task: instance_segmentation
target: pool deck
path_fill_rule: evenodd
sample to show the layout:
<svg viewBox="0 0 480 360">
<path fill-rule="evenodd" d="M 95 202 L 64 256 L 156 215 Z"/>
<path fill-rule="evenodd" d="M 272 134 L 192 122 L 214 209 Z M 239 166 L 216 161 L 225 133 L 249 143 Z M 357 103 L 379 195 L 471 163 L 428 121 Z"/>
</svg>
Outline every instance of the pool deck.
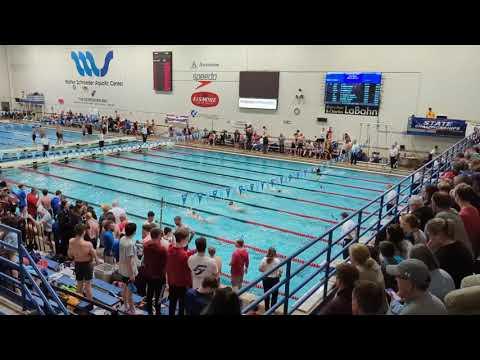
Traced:
<svg viewBox="0 0 480 360">
<path fill-rule="evenodd" d="M 248 156 L 293 162 L 296 162 L 304 164 L 313 165 L 326 164 L 327 160 L 318 160 L 314 158 L 310 158 L 306 159 L 298 156 L 284 155 L 276 153 L 270 153 L 264 154 L 258 151 L 249 151 L 247 150 L 218 145 L 212 146 L 196 142 L 189 142 L 187 143 L 177 143 L 176 146 L 193 149 L 199 149 L 203 150 L 235 154 L 240 154 L 246 156 Z M 338 162 L 333 165 L 329 165 L 332 167 L 375 173 L 379 174 L 403 177 L 411 173 L 412 171 L 404 168 L 391 170 L 388 165 L 375 164 L 364 162 L 358 162 L 357 165 L 352 165 L 348 163 Z"/>
</svg>

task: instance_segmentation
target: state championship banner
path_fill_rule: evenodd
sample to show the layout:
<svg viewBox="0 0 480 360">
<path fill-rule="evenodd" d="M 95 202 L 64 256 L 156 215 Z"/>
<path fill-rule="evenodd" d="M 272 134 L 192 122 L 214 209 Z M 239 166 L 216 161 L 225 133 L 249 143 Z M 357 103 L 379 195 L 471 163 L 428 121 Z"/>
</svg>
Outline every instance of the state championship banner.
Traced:
<svg viewBox="0 0 480 360">
<path fill-rule="evenodd" d="M 183 115 L 167 114 L 165 120 L 165 124 L 174 123 L 186 125 L 188 124 L 189 115 Z"/>
<path fill-rule="evenodd" d="M 414 135 L 436 136 L 445 137 L 465 137 L 467 125 L 466 121 L 462 120 L 444 119 L 437 119 L 413 117 L 410 117 L 408 123 L 407 134 Z"/>
</svg>

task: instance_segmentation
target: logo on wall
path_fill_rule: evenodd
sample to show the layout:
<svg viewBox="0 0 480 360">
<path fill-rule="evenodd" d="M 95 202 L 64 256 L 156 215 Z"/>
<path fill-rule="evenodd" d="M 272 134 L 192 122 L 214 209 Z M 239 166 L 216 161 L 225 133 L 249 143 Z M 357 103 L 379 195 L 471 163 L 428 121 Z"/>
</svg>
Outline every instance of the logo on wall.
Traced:
<svg viewBox="0 0 480 360">
<path fill-rule="evenodd" d="M 209 92 L 197 92 L 192 94 L 191 99 L 192 104 L 199 107 L 214 107 L 218 105 L 219 101 L 219 97 L 217 94 Z"/>
<path fill-rule="evenodd" d="M 75 64 L 77 71 L 80 76 L 87 76 L 91 77 L 93 76 L 100 77 L 104 77 L 108 72 L 110 62 L 113 58 L 113 50 L 109 51 L 105 56 L 103 67 L 100 70 L 97 66 L 94 58 L 91 52 L 87 50 L 85 53 L 81 51 L 72 51 L 70 55 Z"/>
</svg>

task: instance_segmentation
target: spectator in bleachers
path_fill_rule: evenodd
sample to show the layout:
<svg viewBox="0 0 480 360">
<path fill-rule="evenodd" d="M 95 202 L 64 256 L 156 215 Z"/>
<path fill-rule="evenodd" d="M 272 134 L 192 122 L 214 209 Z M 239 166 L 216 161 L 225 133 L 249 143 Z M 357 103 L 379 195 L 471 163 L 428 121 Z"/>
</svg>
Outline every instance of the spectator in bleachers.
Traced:
<svg viewBox="0 0 480 360">
<path fill-rule="evenodd" d="M 399 224 L 392 224 L 387 227 L 387 241 L 390 241 L 394 245 L 395 249 L 395 254 L 405 259 L 408 257 L 408 253 L 412 246 L 411 242 L 405 239 L 405 236 L 403 231 Z"/>
<path fill-rule="evenodd" d="M 445 306 L 442 301 L 428 291 L 431 281 L 429 269 L 423 262 L 417 259 L 407 259 L 396 265 L 391 265 L 387 266 L 387 273 L 396 277 L 398 288 L 398 296 L 404 301 L 404 305 L 398 315 L 446 315 L 447 313 Z M 390 308 L 388 314 L 393 314 Z"/>
<path fill-rule="evenodd" d="M 366 280 L 359 280 L 356 284 L 353 290 L 352 295 L 352 315 L 376 315 L 384 313 L 383 309 L 385 301 L 385 296 L 384 289 L 375 282 Z"/>
<path fill-rule="evenodd" d="M 224 288 L 220 288 L 216 290 L 212 300 L 208 306 L 204 310 L 202 314 L 207 315 L 221 315 L 225 316 L 232 315 L 241 315 L 241 308 L 240 310 L 241 303 L 239 297 L 235 291 L 233 291 L 231 287 L 226 287 Z"/>
<path fill-rule="evenodd" d="M 207 276 L 202 279 L 201 285 L 198 289 L 194 288 L 188 289 L 186 294 L 185 301 L 185 309 L 187 315 L 198 316 L 204 311 L 211 302 L 214 295 L 216 289 L 218 288 L 219 284 L 215 276 Z"/>
<path fill-rule="evenodd" d="M 400 216 L 400 226 L 404 232 L 405 236 L 403 236 L 413 244 L 426 243 L 427 239 L 425 234 L 420 228 L 420 223 L 416 216 L 410 213 L 411 214 L 404 214 Z"/>
<path fill-rule="evenodd" d="M 389 241 L 382 241 L 379 246 L 380 254 L 381 254 L 380 263 L 385 283 L 385 287 L 397 290 L 397 286 L 394 278 L 386 273 L 386 265 L 396 265 L 405 259 L 399 255 L 395 255 L 395 247 L 393 243 Z"/>
<path fill-rule="evenodd" d="M 350 257 L 352 264 L 356 267 L 359 272 L 359 280 L 367 280 L 375 282 L 380 288 L 385 289 L 385 284 L 383 276 L 380 265 L 371 257 L 368 249 L 366 245 L 359 243 L 357 243 L 350 246 L 349 249 Z"/>
<path fill-rule="evenodd" d="M 352 293 L 355 285 L 359 278 L 359 274 L 358 270 L 354 265 L 347 263 L 343 263 L 336 266 L 335 279 L 335 285 L 336 291 L 333 299 L 324 306 L 319 313 L 319 315 L 352 315 Z"/>
<path fill-rule="evenodd" d="M 454 232 L 455 224 L 451 219 L 436 218 L 429 221 L 426 226 L 426 232 L 429 239 L 428 246 L 432 251 L 439 262 L 439 266 L 451 275 L 455 283 L 456 289 L 460 288 L 461 281 L 464 277 L 472 274 L 474 265 L 472 255 L 462 242 L 454 239 Z"/>
<path fill-rule="evenodd" d="M 414 215 L 419 221 L 419 229 L 423 229 L 428 221 L 434 217 L 433 210 L 428 206 L 424 206 L 424 201 L 422 197 L 418 195 L 414 195 L 410 197 L 408 202 L 410 209 L 410 213 Z"/>
<path fill-rule="evenodd" d="M 459 215 L 462 220 L 470 242 L 473 252 L 475 260 L 480 253 L 480 217 L 478 209 L 472 205 L 476 195 L 471 186 L 464 184 L 459 184 L 455 189 L 454 193 L 456 203 L 460 206 L 460 211 Z"/>
<path fill-rule="evenodd" d="M 342 235 L 346 235 L 340 243 L 340 245 L 344 247 L 343 254 L 343 258 L 344 260 L 348 258 L 349 254 L 348 246 L 356 237 L 356 226 L 355 222 L 351 219 L 347 220 L 341 227 Z M 350 214 L 346 212 L 342 212 L 341 215 L 341 221 L 343 221 L 348 218 Z"/>
<path fill-rule="evenodd" d="M 430 206 L 431 204 L 431 200 L 434 193 L 438 192 L 438 190 L 437 186 L 432 184 L 429 184 L 425 186 L 423 193 L 424 205 L 426 206 Z"/>
<path fill-rule="evenodd" d="M 457 242 L 464 244 L 471 253 L 473 258 L 473 253 L 471 244 L 468 237 L 465 227 L 461 218 L 455 210 L 451 208 L 452 202 L 451 196 L 448 194 L 437 192 L 432 197 L 432 209 L 435 214 L 435 218 L 439 218 L 452 221 L 453 240 Z M 437 249 L 433 248 L 431 249 L 434 251 Z"/>
<path fill-rule="evenodd" d="M 425 244 L 417 244 L 410 250 L 409 258 L 413 259 L 417 259 L 421 261 L 426 265 L 430 272 L 431 281 L 428 290 L 434 295 L 444 302 L 445 295 L 451 291 L 455 290 L 455 284 L 451 276 L 444 270 L 439 267 L 439 263 L 435 256 Z"/>
</svg>

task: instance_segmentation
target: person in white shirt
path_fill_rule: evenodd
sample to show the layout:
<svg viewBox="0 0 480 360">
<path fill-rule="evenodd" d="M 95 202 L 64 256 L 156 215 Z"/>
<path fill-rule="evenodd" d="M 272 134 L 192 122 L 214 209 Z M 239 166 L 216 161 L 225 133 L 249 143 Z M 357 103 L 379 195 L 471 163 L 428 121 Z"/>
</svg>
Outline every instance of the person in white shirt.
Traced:
<svg viewBox="0 0 480 360">
<path fill-rule="evenodd" d="M 277 257 L 275 248 L 272 247 L 268 249 L 267 256 L 263 258 L 259 267 L 259 271 L 263 273 L 269 272 L 271 270 L 281 263 L 281 262 Z M 268 275 L 262 280 L 264 293 L 268 291 L 278 283 L 282 274 L 282 269 L 280 268 Z M 267 311 L 270 307 L 275 305 L 277 301 L 278 295 L 278 289 L 273 291 L 271 295 L 265 298 L 265 310 Z M 270 298 L 271 296 L 271 304 L 270 302 Z"/>
<path fill-rule="evenodd" d="M 148 130 L 146 126 L 144 125 L 141 130 L 142 138 L 144 144 L 147 140 L 148 134 Z"/>
<path fill-rule="evenodd" d="M 398 167 L 397 161 L 398 159 L 399 151 L 397 146 L 396 145 L 392 145 L 390 150 L 389 153 L 390 159 L 390 163 L 391 169 Z"/>
<path fill-rule="evenodd" d="M 123 215 L 126 217 L 126 212 L 123 208 L 119 207 L 119 202 L 115 200 L 115 201 L 112 202 L 112 207 L 110 211 L 114 214 L 116 223 L 118 224 L 120 221 L 120 216 Z"/>
<path fill-rule="evenodd" d="M 197 253 L 193 255 L 188 258 L 188 265 L 192 273 L 192 287 L 195 289 L 200 289 L 202 282 L 205 277 L 212 276 L 217 277 L 218 269 L 215 260 L 210 257 L 206 254 L 207 243 L 205 237 L 200 237 L 195 240 L 195 242 Z"/>
<path fill-rule="evenodd" d="M 345 236 L 340 243 L 344 248 L 343 253 L 343 258 L 344 260 L 348 258 L 349 254 L 348 245 L 353 242 L 354 239 L 356 239 L 356 225 L 352 219 L 350 219 L 344 223 L 341 227 L 341 236 L 345 235 Z M 341 215 L 342 221 L 349 217 L 351 215 L 346 212 L 342 212 Z"/>
<path fill-rule="evenodd" d="M 387 193 L 384 198 L 384 204 L 386 204 L 386 208 L 387 212 L 391 210 L 395 205 L 397 196 L 397 192 L 392 186 L 392 184 L 390 184 L 385 187 L 388 189 L 392 188 L 392 190 Z M 393 215 L 393 213 L 388 214 L 391 215 Z"/>
</svg>

